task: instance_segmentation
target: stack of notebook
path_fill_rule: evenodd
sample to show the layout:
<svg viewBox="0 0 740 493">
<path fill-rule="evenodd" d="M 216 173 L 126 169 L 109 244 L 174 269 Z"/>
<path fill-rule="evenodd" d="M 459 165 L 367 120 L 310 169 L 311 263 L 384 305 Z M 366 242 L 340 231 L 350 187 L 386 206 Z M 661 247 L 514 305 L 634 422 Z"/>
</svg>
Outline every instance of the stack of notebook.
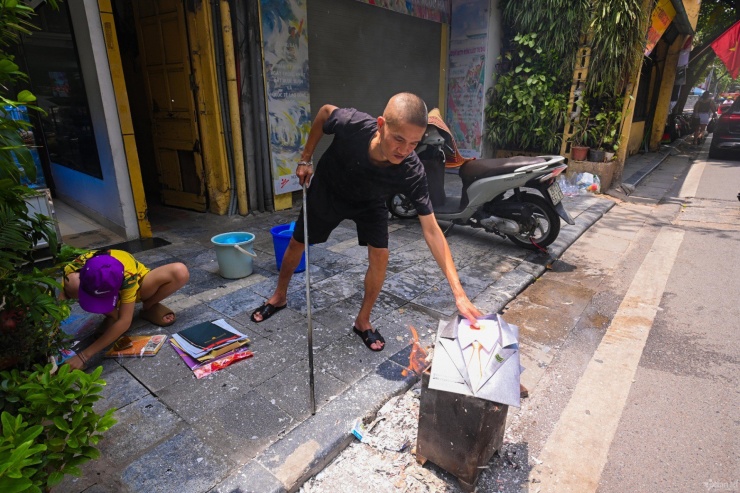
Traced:
<svg viewBox="0 0 740 493">
<path fill-rule="evenodd" d="M 201 323 L 174 334 L 170 342 L 173 347 L 190 369 L 194 371 L 197 378 L 201 378 L 227 366 L 236 361 L 250 357 L 254 354 L 245 347 L 249 342 L 248 337 L 222 319 L 214 321 Z"/>
</svg>

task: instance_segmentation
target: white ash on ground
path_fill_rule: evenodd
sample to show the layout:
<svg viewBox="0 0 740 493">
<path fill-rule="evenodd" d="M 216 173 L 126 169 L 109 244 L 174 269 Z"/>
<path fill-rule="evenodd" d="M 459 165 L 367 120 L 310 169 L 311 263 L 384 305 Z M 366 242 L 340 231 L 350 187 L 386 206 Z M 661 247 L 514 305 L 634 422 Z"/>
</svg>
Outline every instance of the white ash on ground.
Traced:
<svg viewBox="0 0 740 493">
<path fill-rule="evenodd" d="M 462 492 L 453 476 L 429 462 L 423 466 L 418 463 L 412 451 L 416 445 L 419 409 L 420 383 L 407 392 L 388 401 L 379 411 L 374 421 L 366 425 L 366 443 L 356 440 L 344 450 L 321 472 L 307 481 L 300 489 L 300 493 L 335 493 L 339 491 L 351 493 L 455 493 Z M 481 475 L 476 492 L 521 491 L 522 485 L 526 484 L 528 471 L 526 445 L 511 443 L 507 434 L 501 455 L 495 454 Z"/>
<path fill-rule="evenodd" d="M 322 472 L 311 478 L 300 489 L 300 493 L 334 493 L 338 491 L 370 493 L 386 493 L 406 492 L 411 493 L 434 492 L 456 492 L 460 491 L 454 484 L 454 478 L 438 470 L 433 470 L 428 466 L 422 467 L 410 451 L 416 444 L 418 420 L 420 384 L 418 384 L 409 391 L 388 401 L 379 411 L 374 421 L 367 425 L 366 444 L 357 440 L 344 450 Z"/>
</svg>

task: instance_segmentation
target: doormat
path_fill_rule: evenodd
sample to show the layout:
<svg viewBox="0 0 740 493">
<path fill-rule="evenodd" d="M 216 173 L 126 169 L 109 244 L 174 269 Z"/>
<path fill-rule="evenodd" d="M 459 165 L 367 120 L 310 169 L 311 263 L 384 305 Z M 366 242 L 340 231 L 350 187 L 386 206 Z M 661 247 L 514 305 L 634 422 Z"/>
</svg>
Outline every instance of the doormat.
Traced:
<svg viewBox="0 0 740 493">
<path fill-rule="evenodd" d="M 126 251 L 132 254 L 139 253 L 152 249 L 172 244 L 170 242 L 161 238 L 151 238 L 132 240 L 98 248 L 92 250 L 103 250 L 114 249 Z M 34 251 L 33 254 L 33 261 L 23 267 L 28 270 L 32 267 L 40 269 L 47 269 L 53 267 L 54 263 L 49 252 L 48 247 Z"/>
<path fill-rule="evenodd" d="M 137 239 L 97 248 L 95 250 L 107 250 L 111 249 L 122 250 L 134 254 L 171 244 L 171 242 L 158 237 L 151 238 Z"/>
</svg>

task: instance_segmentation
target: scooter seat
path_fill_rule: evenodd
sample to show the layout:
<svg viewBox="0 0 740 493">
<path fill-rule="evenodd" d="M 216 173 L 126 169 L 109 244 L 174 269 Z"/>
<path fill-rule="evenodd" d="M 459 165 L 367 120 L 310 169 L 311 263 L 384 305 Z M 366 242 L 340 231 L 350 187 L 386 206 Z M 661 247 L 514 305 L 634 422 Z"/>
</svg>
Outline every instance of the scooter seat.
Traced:
<svg viewBox="0 0 740 493">
<path fill-rule="evenodd" d="M 536 164 L 545 163 L 546 159 L 540 157 L 520 156 L 515 157 L 490 159 L 477 159 L 466 162 L 460 169 L 459 174 L 464 184 L 469 184 L 479 179 L 511 173 L 517 169 L 524 166 Z"/>
<path fill-rule="evenodd" d="M 468 202 L 467 191 L 471 184 L 480 179 L 512 173 L 517 169 L 524 166 L 543 163 L 548 161 L 542 157 L 516 156 L 518 157 L 487 159 L 477 159 L 469 161 L 462 165 L 459 171 L 459 175 L 462 181 L 462 195 L 460 205 L 461 209 L 467 206 Z"/>
</svg>

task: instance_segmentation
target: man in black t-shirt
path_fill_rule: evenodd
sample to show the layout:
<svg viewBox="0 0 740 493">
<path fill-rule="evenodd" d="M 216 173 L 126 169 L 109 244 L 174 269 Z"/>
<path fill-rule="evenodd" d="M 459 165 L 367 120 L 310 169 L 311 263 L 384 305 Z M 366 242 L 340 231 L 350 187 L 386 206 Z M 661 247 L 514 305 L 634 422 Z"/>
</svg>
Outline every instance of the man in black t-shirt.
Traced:
<svg viewBox="0 0 740 493">
<path fill-rule="evenodd" d="M 388 244 L 388 212 L 384 201 L 390 192 L 402 192 L 411 198 L 418 213 L 424 237 L 431 252 L 449 282 L 459 312 L 477 326 L 476 318 L 482 315 L 469 300 L 460 283 L 447 242 L 434 216 L 422 163 L 413 151 L 424 135 L 427 123 L 427 109 L 422 99 L 410 93 L 400 93 L 390 99 L 381 117 L 374 118 L 357 110 L 325 105 L 319 111 L 313 123 L 296 173 L 302 185 L 310 183 L 307 194 L 307 211 L 302 210 L 292 238 L 283 258 L 276 290 L 269 300 L 251 314 L 252 321 L 261 322 L 286 306 L 288 284 L 300 261 L 304 249 L 303 212 L 308 214 L 309 240 L 312 244 L 325 242 L 342 220 L 351 219 L 356 223 L 359 244 L 368 247 L 369 264 L 364 283 L 365 292 L 363 302 L 352 329 L 372 351 L 383 350 L 384 339 L 370 324 L 370 313 L 384 282 L 389 255 Z M 333 142 L 321 158 L 314 176 L 311 157 L 323 134 L 334 134 Z"/>
</svg>

